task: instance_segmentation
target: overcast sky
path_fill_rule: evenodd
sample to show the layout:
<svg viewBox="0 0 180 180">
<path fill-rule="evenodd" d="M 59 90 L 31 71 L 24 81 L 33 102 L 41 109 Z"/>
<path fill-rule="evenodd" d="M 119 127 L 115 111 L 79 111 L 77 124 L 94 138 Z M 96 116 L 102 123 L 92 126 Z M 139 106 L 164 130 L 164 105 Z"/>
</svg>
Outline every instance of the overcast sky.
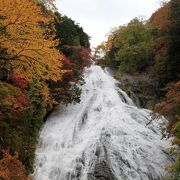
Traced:
<svg viewBox="0 0 180 180">
<path fill-rule="evenodd" d="M 102 41 L 106 40 L 106 35 L 111 31 L 113 27 L 117 27 L 121 25 L 126 24 L 135 17 L 142 17 L 146 19 L 150 17 L 153 12 L 160 7 L 160 0 L 57 0 L 57 4 L 58 10 L 61 14 L 66 15 L 78 23 L 82 26 L 84 30 L 91 38 L 91 47 L 95 47 L 101 43 Z"/>
</svg>

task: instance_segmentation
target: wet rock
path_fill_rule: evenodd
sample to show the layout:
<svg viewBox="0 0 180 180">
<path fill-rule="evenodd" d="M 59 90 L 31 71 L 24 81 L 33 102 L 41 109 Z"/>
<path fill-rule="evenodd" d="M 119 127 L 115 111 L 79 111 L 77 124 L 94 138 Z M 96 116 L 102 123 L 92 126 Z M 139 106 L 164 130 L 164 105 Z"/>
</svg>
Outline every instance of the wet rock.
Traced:
<svg viewBox="0 0 180 180">
<path fill-rule="evenodd" d="M 154 79 L 147 74 L 131 75 L 124 74 L 120 76 L 116 76 L 114 77 L 120 81 L 120 82 L 118 86 L 126 92 L 130 97 L 136 105 L 138 107 L 148 108 L 152 108 L 155 103 L 156 103 L 158 96 L 158 88 L 157 84 Z"/>
<path fill-rule="evenodd" d="M 116 179 L 113 174 L 112 171 L 108 165 L 109 164 L 105 161 L 104 161 L 97 163 L 95 166 L 95 171 L 93 173 L 89 173 L 88 176 L 88 180 L 114 180 Z"/>
<path fill-rule="evenodd" d="M 96 162 L 93 164 L 95 164 L 93 169 L 88 174 L 88 180 L 117 180 L 112 171 L 111 164 L 111 163 L 109 159 L 108 153 L 108 149 L 110 138 L 111 136 L 109 132 L 104 129 L 102 129 L 101 138 L 100 136 L 100 141 L 97 145 L 95 154 L 96 158 Z"/>
</svg>

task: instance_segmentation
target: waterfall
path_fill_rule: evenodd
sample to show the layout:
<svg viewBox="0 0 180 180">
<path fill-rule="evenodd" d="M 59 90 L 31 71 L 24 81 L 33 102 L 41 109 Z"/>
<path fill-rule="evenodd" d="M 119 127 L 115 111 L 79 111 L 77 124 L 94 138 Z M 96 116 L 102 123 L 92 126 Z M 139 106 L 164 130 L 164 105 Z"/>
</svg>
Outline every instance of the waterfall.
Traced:
<svg viewBox="0 0 180 180">
<path fill-rule="evenodd" d="M 161 179 L 165 172 L 165 168 L 171 161 L 170 157 L 164 151 L 170 144 L 165 139 L 161 140 L 161 127 L 166 123 L 166 119 L 162 118 L 158 120 L 154 120 L 151 124 L 147 125 L 150 119 L 151 110 L 137 108 L 131 99 L 127 95 L 127 94 L 116 86 L 117 82 L 109 73 L 98 66 L 93 65 L 85 70 L 84 75 L 85 83 L 82 87 L 81 103 L 77 104 L 70 104 L 67 106 L 60 105 L 52 114 L 48 119 L 43 128 L 40 135 L 39 144 L 36 151 L 34 180 L 39 180 L 156 180 Z"/>
</svg>

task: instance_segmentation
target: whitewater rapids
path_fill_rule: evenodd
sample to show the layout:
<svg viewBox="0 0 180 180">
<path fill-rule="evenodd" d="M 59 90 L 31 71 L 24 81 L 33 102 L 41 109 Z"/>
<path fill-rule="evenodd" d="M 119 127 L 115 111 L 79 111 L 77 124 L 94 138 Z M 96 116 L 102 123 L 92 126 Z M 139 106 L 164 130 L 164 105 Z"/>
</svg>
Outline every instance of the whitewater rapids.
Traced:
<svg viewBox="0 0 180 180">
<path fill-rule="evenodd" d="M 149 125 L 147 125 L 150 119 L 151 110 L 137 108 L 131 99 L 127 95 L 127 94 L 117 87 L 117 81 L 105 70 L 93 64 L 91 67 L 85 69 L 84 75 L 85 83 L 82 87 L 81 104 L 71 104 L 67 106 L 59 106 L 48 119 L 41 132 L 38 147 L 36 151 L 35 168 L 34 179 L 37 180 L 157 180 L 162 178 L 165 174 L 165 168 L 171 161 L 170 157 L 165 153 L 165 149 L 169 146 L 169 142 L 165 140 L 161 140 L 161 131 L 160 126 L 166 121 L 163 117 L 161 120 L 155 120 Z"/>
</svg>

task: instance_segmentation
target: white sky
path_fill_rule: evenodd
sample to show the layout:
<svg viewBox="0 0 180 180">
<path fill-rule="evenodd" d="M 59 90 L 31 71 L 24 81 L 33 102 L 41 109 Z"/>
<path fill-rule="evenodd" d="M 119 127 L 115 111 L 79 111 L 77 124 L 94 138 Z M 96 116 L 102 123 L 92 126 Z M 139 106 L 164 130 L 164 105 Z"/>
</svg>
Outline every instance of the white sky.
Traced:
<svg viewBox="0 0 180 180">
<path fill-rule="evenodd" d="M 106 35 L 111 31 L 113 27 L 117 27 L 121 25 L 126 24 L 135 17 L 142 17 L 148 19 L 154 11 L 160 7 L 160 0 L 56 0 L 57 2 L 58 11 L 63 15 L 66 15 L 78 23 L 82 26 L 84 30 L 91 38 L 91 47 L 95 47 L 101 43 L 102 41 L 106 40 Z"/>
</svg>

